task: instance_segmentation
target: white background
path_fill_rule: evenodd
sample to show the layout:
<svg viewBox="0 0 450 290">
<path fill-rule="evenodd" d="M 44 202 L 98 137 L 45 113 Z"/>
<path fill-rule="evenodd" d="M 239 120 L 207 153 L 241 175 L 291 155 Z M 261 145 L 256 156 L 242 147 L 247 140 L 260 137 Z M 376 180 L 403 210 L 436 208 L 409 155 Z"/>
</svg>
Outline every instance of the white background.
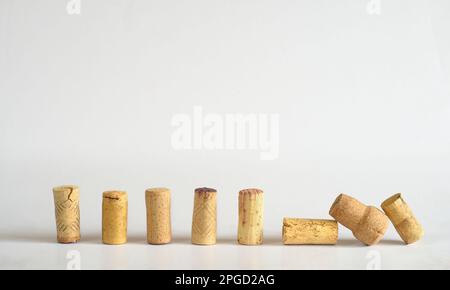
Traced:
<svg viewBox="0 0 450 290">
<path fill-rule="evenodd" d="M 143 0 L 82 0 L 81 15 L 69 15 L 66 10 L 67 0 L 0 0 L 0 268 L 66 268 L 68 250 L 79 250 L 83 268 L 214 269 L 254 269 L 367 268 L 373 256 L 379 256 L 381 268 L 450 268 L 450 168 L 450 2 L 446 0 L 381 0 L 381 15 L 371 15 L 367 9 L 368 0 L 276 0 L 188 0 L 155 1 Z M 341 240 L 336 247 L 285 247 L 281 245 L 282 217 L 328 218 L 329 207 L 340 192 L 345 192 L 368 204 L 378 205 L 391 194 L 402 192 L 427 231 L 424 240 L 414 245 L 404 247 L 392 226 L 380 246 L 368 248 L 355 241 L 347 229 L 341 228 Z M 207 113 L 274 113 L 280 116 L 280 155 L 276 161 L 260 161 L 258 151 L 176 151 L 171 147 L 172 117 L 178 113 L 191 114 L 197 104 Z M 266 245 L 259 247 L 235 246 L 237 223 L 237 192 L 246 187 L 264 188 Z M 172 188 L 174 244 L 160 247 L 146 245 L 144 189 L 158 185 Z M 77 183 L 81 189 L 82 243 L 68 246 L 56 244 L 52 186 Z M 219 190 L 219 245 L 212 247 L 197 247 L 189 244 L 194 187 L 213 186 Z M 129 192 L 129 245 L 114 247 L 101 245 L 101 193 L 109 189 L 123 189 Z"/>
</svg>

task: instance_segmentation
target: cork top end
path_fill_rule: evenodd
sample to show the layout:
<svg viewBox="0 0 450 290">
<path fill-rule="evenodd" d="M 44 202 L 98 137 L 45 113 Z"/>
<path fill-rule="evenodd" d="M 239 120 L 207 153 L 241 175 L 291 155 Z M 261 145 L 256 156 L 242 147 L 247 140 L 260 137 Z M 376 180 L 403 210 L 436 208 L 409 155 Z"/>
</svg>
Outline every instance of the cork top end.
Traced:
<svg viewBox="0 0 450 290">
<path fill-rule="evenodd" d="M 217 190 L 212 188 L 204 187 L 203 188 L 199 188 L 195 189 L 195 194 L 199 195 L 197 196 L 211 197 L 216 196 L 217 192 Z"/>
<path fill-rule="evenodd" d="M 217 190 L 212 188 L 206 187 L 200 187 L 202 188 L 197 188 L 196 187 L 195 192 L 201 193 L 210 192 L 217 192 Z"/>
<path fill-rule="evenodd" d="M 78 189 L 78 186 L 72 185 L 61 185 L 63 186 L 54 187 L 53 190 L 55 192 L 71 192 Z"/>
<path fill-rule="evenodd" d="M 53 189 L 53 193 L 55 200 L 66 200 L 73 201 L 77 199 L 78 199 L 79 194 L 79 190 L 78 186 L 72 185 L 64 185 L 62 186 L 54 187 Z"/>
<path fill-rule="evenodd" d="M 329 214 L 332 216 L 334 216 L 334 214 L 336 211 L 338 206 L 340 206 L 342 200 L 350 197 L 345 194 L 340 194 L 336 199 L 330 209 Z"/>
<path fill-rule="evenodd" d="M 382 203 L 381 207 L 384 209 L 387 208 L 400 201 L 400 203 L 403 199 L 402 198 L 402 194 L 400 193 L 398 193 L 390 197 Z"/>
<path fill-rule="evenodd" d="M 123 199 L 127 197 L 127 192 L 123 191 L 108 191 L 103 193 L 103 198 L 106 199 L 119 200 Z"/>
<path fill-rule="evenodd" d="M 245 189 L 240 191 L 239 194 L 242 195 L 258 195 L 263 194 L 263 190 L 254 188 L 249 188 L 251 189 Z"/>
<path fill-rule="evenodd" d="M 146 190 L 146 194 L 165 194 L 170 193 L 170 189 L 168 188 L 161 187 L 157 188 L 150 188 Z"/>
</svg>

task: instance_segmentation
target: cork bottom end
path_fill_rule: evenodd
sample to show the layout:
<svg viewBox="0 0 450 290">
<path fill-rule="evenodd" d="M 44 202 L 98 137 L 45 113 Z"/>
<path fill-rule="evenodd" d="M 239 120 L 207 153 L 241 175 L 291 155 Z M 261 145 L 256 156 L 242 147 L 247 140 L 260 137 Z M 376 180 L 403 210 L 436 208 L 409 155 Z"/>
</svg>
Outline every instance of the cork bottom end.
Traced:
<svg viewBox="0 0 450 290">
<path fill-rule="evenodd" d="M 150 245 L 156 245 L 154 246 L 162 245 L 166 245 L 171 243 L 171 241 L 157 242 L 152 241 L 148 241 L 146 242 Z"/>
<path fill-rule="evenodd" d="M 57 241 L 58 243 L 63 244 L 74 244 L 79 242 L 81 238 L 80 237 L 70 238 L 59 238 L 58 236 Z"/>
<path fill-rule="evenodd" d="M 247 243 L 238 242 L 239 244 L 239 245 L 252 247 L 253 246 L 259 246 L 263 244 L 264 243 L 257 243 L 253 244 Z"/>
<path fill-rule="evenodd" d="M 198 246 L 211 246 L 216 245 L 216 242 L 199 242 L 191 241 L 192 244 Z"/>
<path fill-rule="evenodd" d="M 103 244 L 108 245 L 114 246 L 115 245 L 120 245 L 127 244 L 127 241 L 121 242 L 107 242 L 103 241 Z"/>
<path fill-rule="evenodd" d="M 258 246 L 263 244 L 263 241 L 251 242 L 247 242 L 238 240 L 238 244 L 246 246 Z"/>
</svg>

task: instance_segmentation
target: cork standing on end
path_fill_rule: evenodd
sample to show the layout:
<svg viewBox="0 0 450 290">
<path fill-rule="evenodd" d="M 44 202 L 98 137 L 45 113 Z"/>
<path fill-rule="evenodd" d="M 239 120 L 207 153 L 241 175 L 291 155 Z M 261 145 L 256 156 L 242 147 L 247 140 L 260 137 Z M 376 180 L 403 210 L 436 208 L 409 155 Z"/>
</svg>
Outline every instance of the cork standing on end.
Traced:
<svg viewBox="0 0 450 290">
<path fill-rule="evenodd" d="M 79 187 L 72 185 L 66 185 L 53 188 L 57 233 L 57 241 L 60 243 L 75 243 L 79 241 L 81 237 L 80 232 L 80 218 L 79 195 Z"/>
<path fill-rule="evenodd" d="M 216 203 L 217 191 L 214 189 L 204 187 L 206 188 L 199 188 L 195 189 L 194 198 L 194 205 L 192 227 L 192 235 L 191 240 L 193 244 L 200 245 L 212 245 L 216 244 L 217 226 L 217 216 L 216 212 L 217 208 L 217 201 Z"/>
<path fill-rule="evenodd" d="M 396 230 L 406 244 L 411 244 L 416 242 L 420 240 L 424 235 L 424 230 L 422 226 L 416 218 L 411 209 L 408 205 L 403 199 L 402 194 L 399 193 L 392 196 L 382 203 L 381 207 L 389 218 L 393 224 Z"/>
<path fill-rule="evenodd" d="M 149 244 L 153 244 L 158 245 L 170 243 L 172 239 L 171 218 L 171 194 L 170 189 L 166 188 L 154 188 L 146 190 L 147 225 L 147 240 Z"/>
<path fill-rule="evenodd" d="M 351 230 L 356 238 L 360 241 L 369 246 L 372 245 L 377 244 L 384 236 L 389 224 L 389 219 L 382 211 L 372 206 L 367 206 L 355 199 L 345 194 L 341 194 L 336 199 L 330 210 L 330 215 L 338 221 L 341 224 Z"/>
<path fill-rule="evenodd" d="M 284 218 L 283 223 L 283 229 L 282 233 L 283 243 L 286 245 L 336 245 L 338 238 L 338 225 L 336 221 L 332 220 L 304 219 L 294 218 Z"/>
<path fill-rule="evenodd" d="M 262 190 L 258 189 L 247 189 L 239 191 L 239 213 L 238 236 L 238 242 L 243 245 L 259 245 L 263 243 L 263 225 L 264 203 L 264 194 Z"/>
<path fill-rule="evenodd" d="M 104 244 L 114 245 L 118 245 L 127 243 L 127 232 L 128 210 L 128 197 L 126 192 L 120 191 L 108 191 L 103 193 L 102 218 L 102 239 Z"/>
</svg>

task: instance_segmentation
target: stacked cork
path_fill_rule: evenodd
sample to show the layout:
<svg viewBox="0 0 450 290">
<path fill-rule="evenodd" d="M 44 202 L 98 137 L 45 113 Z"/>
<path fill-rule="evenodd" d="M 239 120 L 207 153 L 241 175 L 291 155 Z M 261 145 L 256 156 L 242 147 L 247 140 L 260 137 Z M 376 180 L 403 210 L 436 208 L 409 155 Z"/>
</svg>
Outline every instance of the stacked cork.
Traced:
<svg viewBox="0 0 450 290">
<path fill-rule="evenodd" d="M 286 245 L 334 245 L 338 244 L 339 224 L 349 229 L 356 239 L 369 246 L 379 243 L 383 238 L 391 221 L 404 243 L 411 244 L 420 240 L 424 235 L 423 228 L 400 193 L 387 198 L 381 205 L 382 210 L 373 206 L 369 206 L 346 194 L 341 194 L 337 197 L 329 210 L 329 214 L 333 219 L 284 218 L 282 226 L 282 242 Z M 262 245 L 264 240 L 264 191 L 256 188 L 239 190 L 238 199 L 238 221 L 237 242 L 242 245 Z M 171 205 L 171 192 L 169 188 L 149 188 L 145 192 L 145 199 L 147 211 L 147 243 L 154 245 L 163 245 L 172 242 Z M 192 244 L 205 246 L 217 244 L 217 190 L 209 187 L 202 187 L 194 190 L 194 204 L 192 218 L 191 240 Z M 53 187 L 57 236 L 58 243 L 77 243 L 80 239 L 80 213 L 79 200 L 80 192 L 78 186 L 72 185 Z M 127 244 L 128 213 L 128 192 L 115 190 L 103 192 L 102 215 L 102 240 L 104 244 L 113 245 Z"/>
</svg>

